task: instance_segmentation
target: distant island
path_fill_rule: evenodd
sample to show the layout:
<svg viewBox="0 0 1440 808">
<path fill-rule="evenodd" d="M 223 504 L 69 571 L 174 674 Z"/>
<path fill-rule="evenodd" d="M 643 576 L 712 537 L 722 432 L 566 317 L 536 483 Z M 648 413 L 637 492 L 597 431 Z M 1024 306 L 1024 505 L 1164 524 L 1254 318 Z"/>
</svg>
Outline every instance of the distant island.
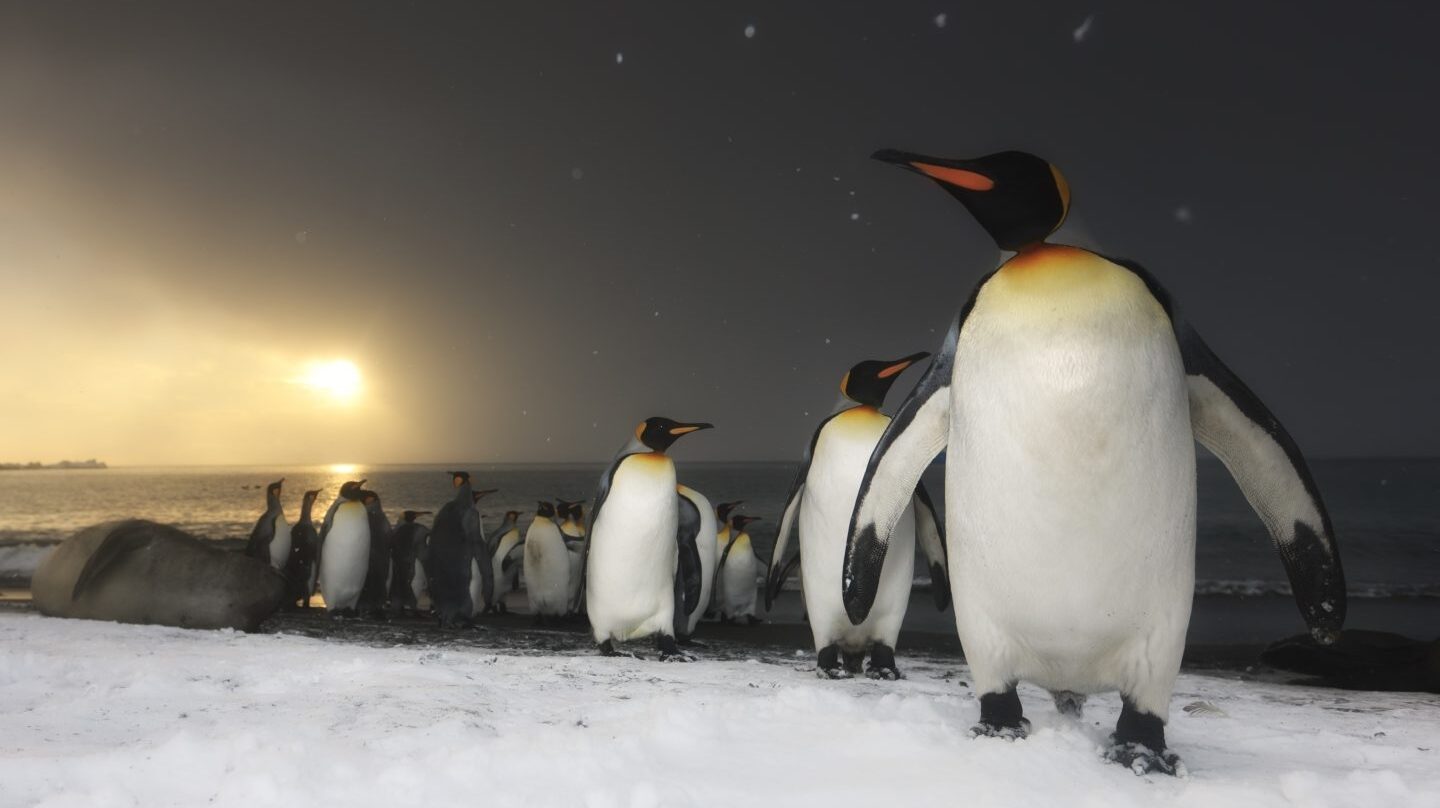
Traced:
<svg viewBox="0 0 1440 808">
<path fill-rule="evenodd" d="M 92 458 L 87 460 L 79 461 L 64 460 L 53 464 L 45 464 L 35 461 L 27 463 L 0 463 L 0 471 L 62 469 L 108 469 L 107 463 Z"/>
</svg>

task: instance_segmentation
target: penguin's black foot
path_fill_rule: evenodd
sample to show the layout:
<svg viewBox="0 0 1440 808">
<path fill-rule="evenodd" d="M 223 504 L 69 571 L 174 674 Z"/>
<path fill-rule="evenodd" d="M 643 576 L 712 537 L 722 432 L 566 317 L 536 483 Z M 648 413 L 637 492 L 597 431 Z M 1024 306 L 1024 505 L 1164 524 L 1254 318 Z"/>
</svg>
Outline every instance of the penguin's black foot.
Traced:
<svg viewBox="0 0 1440 808">
<path fill-rule="evenodd" d="M 1022 739 L 1028 735 L 1030 724 L 1024 717 L 1016 688 L 1012 685 L 1006 691 L 981 694 L 980 700 L 981 711 L 980 722 L 969 730 L 970 738 L 993 737 L 1012 741 Z"/>
<path fill-rule="evenodd" d="M 602 656 L 609 657 L 625 657 L 637 659 L 643 659 L 643 657 L 633 653 L 619 651 L 615 646 L 613 640 L 607 640 L 597 645 L 597 650 Z"/>
<path fill-rule="evenodd" d="M 837 645 L 832 644 L 820 649 L 817 654 L 816 673 L 819 678 L 835 680 L 852 678 L 853 674 L 841 667 L 840 652 Z"/>
<path fill-rule="evenodd" d="M 743 624 L 747 626 L 755 626 L 763 623 L 763 620 L 754 615 L 745 615 L 743 619 Z"/>
<path fill-rule="evenodd" d="M 693 662 L 697 660 L 695 656 L 680 650 L 674 638 L 660 633 L 657 637 L 657 648 L 659 652 L 659 660 L 663 662 Z"/>
<path fill-rule="evenodd" d="M 1144 775 L 1150 773 L 1159 773 L 1183 778 L 1189 775 L 1186 768 L 1176 753 L 1166 750 L 1157 753 L 1145 745 L 1137 743 L 1115 743 L 1107 749 L 1104 756 L 1107 761 L 1117 763 L 1129 769 L 1136 775 Z"/>
<path fill-rule="evenodd" d="M 696 640 L 689 636 L 677 638 L 677 644 L 685 647 L 704 648 L 708 648 L 707 644 L 701 641 Z"/>
<path fill-rule="evenodd" d="M 1112 745 L 1105 753 L 1106 760 L 1124 765 L 1137 775 L 1155 772 L 1176 776 L 1186 776 L 1185 768 L 1177 755 L 1168 750 L 1164 734 L 1164 723 L 1157 715 L 1138 709 L 1129 698 L 1122 696 L 1122 711 L 1111 739 Z"/>
<path fill-rule="evenodd" d="M 893 648 L 882 644 L 876 644 L 871 650 L 867 676 L 872 679 L 894 681 L 904 678 L 902 674 L 897 667 Z"/>
<path fill-rule="evenodd" d="M 1082 718 L 1083 709 L 1087 696 L 1083 694 L 1070 691 L 1051 691 L 1051 695 L 1058 712 L 1062 715 L 1076 719 Z"/>
<path fill-rule="evenodd" d="M 841 652 L 844 668 L 846 672 L 852 675 L 857 675 L 863 673 L 864 651 L 858 652 Z"/>
</svg>

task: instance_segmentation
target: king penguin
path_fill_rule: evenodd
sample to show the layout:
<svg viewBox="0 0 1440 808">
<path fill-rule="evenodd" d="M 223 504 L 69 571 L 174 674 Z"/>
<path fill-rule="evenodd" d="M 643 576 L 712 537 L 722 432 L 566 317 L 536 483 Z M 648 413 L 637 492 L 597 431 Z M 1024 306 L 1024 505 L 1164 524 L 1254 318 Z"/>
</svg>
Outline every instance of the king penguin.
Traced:
<svg viewBox="0 0 1440 808">
<path fill-rule="evenodd" d="M 755 608 L 757 599 L 756 582 L 762 566 L 754 550 L 752 540 L 746 529 L 747 525 L 762 518 L 736 514 L 731 517 L 730 538 L 720 555 L 717 565 L 717 576 L 723 583 L 723 597 L 718 608 L 724 622 L 738 622 L 742 620 L 748 625 L 756 623 Z"/>
<path fill-rule="evenodd" d="M 717 527 L 715 555 L 717 562 L 721 554 L 728 545 L 731 537 L 730 515 L 735 509 L 744 504 L 743 500 L 718 503 L 715 507 L 715 515 Z M 711 599 L 711 604 L 713 608 L 707 609 L 707 616 L 719 617 L 719 606 L 724 600 L 724 581 L 718 574 L 718 568 L 713 576 Z"/>
<path fill-rule="evenodd" d="M 370 558 L 370 520 L 364 501 L 363 483 L 348 482 L 343 485 L 327 519 L 327 525 L 322 534 L 319 581 L 327 612 L 335 616 L 355 616 L 357 604 L 367 576 Z"/>
<path fill-rule="evenodd" d="M 539 501 L 535 517 L 525 534 L 523 556 L 523 569 L 530 609 L 538 624 L 546 624 L 551 617 L 563 617 L 568 611 L 570 568 L 569 551 L 560 528 L 555 521 L 556 514 L 555 505 L 546 501 Z"/>
<path fill-rule="evenodd" d="M 681 598 L 685 612 L 699 600 L 698 550 L 693 546 L 696 536 L 691 533 L 688 548 L 680 546 L 685 542 L 680 515 L 682 497 L 677 491 L 675 466 L 665 452 L 678 438 L 713 426 L 706 423 L 683 423 L 662 417 L 651 417 L 637 425 L 633 438 L 620 452 L 602 477 L 591 513 L 586 546 L 585 582 L 582 588 L 594 638 L 602 655 L 616 655 L 615 643 L 655 635 L 661 660 L 689 661 L 691 657 L 679 651 L 674 637 L 675 585 L 680 564 L 694 564 L 694 571 L 682 571 L 681 580 L 693 581 Z"/>
<path fill-rule="evenodd" d="M 281 502 L 281 495 L 284 479 L 281 479 L 268 485 L 266 489 L 266 510 L 254 525 L 246 549 L 247 555 L 269 563 L 273 568 L 283 571 L 288 561 L 292 540 Z"/>
<path fill-rule="evenodd" d="M 883 434 L 867 466 L 850 524 L 843 576 L 843 600 L 853 623 L 864 621 L 877 595 L 889 544 L 925 467 L 946 451 L 945 503 L 949 569 L 956 623 L 980 700 L 980 720 L 972 735 L 1020 737 L 1027 729 L 1015 684 L 1024 679 L 1056 694 L 1119 691 L 1123 705 L 1106 757 L 1138 772 L 1183 772 L 1178 756 L 1167 748 L 1164 731 L 1193 599 L 1196 521 L 1195 441 L 1219 457 L 1263 520 L 1283 560 L 1299 607 L 1316 640 L 1331 642 L 1344 622 L 1345 582 L 1331 523 L 1304 459 L 1291 436 L 1254 393 L 1211 351 L 1158 281 L 1137 263 L 1047 241 L 1070 208 L 1070 189 L 1059 170 L 1041 158 L 1014 150 L 967 161 L 885 150 L 874 157 L 931 178 L 962 204 L 1002 250 L 1016 253 L 980 282 L 951 325 L 942 348 Z"/>
<path fill-rule="evenodd" d="M 578 595 L 583 578 L 583 555 L 586 532 L 584 520 L 584 508 L 582 503 L 558 500 L 562 507 L 558 509 L 564 521 L 559 525 L 569 551 L 570 573 L 568 602 L 573 609 L 579 601 Z"/>
<path fill-rule="evenodd" d="M 907 368 L 929 355 L 919 353 L 891 361 L 869 360 L 854 365 L 840 381 L 841 399 L 834 412 L 817 427 L 788 495 L 766 581 L 765 602 L 768 611 L 794 562 L 800 565 L 804 601 L 817 654 L 817 673 L 826 678 L 845 678 L 860 671 L 864 655 L 870 653 L 869 675 L 873 678 L 898 679 L 901 675 L 895 662 L 895 647 L 910 600 L 918 525 L 941 609 L 948 605 L 949 586 L 945 578 L 942 532 L 923 486 L 917 486 L 912 506 L 902 513 L 894 529 L 874 606 L 861 624 L 852 626 L 841 599 L 840 580 L 850 517 L 868 460 L 891 418 L 879 411 L 891 386 Z M 798 522 L 799 552 L 789 561 L 784 560 L 790 537 Z"/>
<path fill-rule="evenodd" d="M 289 593 L 288 604 L 308 609 L 315 590 L 318 573 L 317 556 L 319 547 L 319 535 L 313 523 L 313 506 L 321 490 L 304 491 L 300 519 L 291 530 L 291 548 L 285 571 Z"/>
<path fill-rule="evenodd" d="M 418 598 L 424 588 L 423 584 L 416 586 L 417 579 L 423 581 L 423 570 L 417 562 L 428 536 L 429 528 L 417 520 L 419 516 L 428 515 L 429 511 L 406 510 L 391 534 L 391 558 L 390 609 L 401 614 L 414 614 L 418 607 Z"/>
<path fill-rule="evenodd" d="M 433 520 L 429 546 L 429 565 L 426 570 L 432 602 L 441 627 L 452 627 L 471 624 L 474 610 L 471 595 L 471 578 L 474 567 L 473 555 L 479 542 L 479 528 L 469 474 L 464 470 L 450 473 L 455 494 L 453 499 L 442 506 Z M 479 568 L 483 571 L 482 588 L 490 579 L 491 566 L 487 564 Z M 482 590 L 482 600 L 488 600 L 488 593 Z"/>
<path fill-rule="evenodd" d="M 698 601 L 683 617 L 677 616 L 676 627 L 677 642 L 681 644 L 691 644 L 691 638 L 700 619 L 710 606 L 719 551 L 717 543 L 709 541 L 708 537 L 717 533 L 715 510 L 707 498 L 697 491 L 682 484 L 677 486 L 678 493 L 695 507 L 698 521 L 696 542 L 700 572 L 700 592 Z"/>
<path fill-rule="evenodd" d="M 359 610 L 367 617 L 382 618 L 386 616 L 392 572 L 392 539 L 393 527 L 385 513 L 378 493 L 372 490 L 363 490 L 362 495 L 370 525 L 370 550 L 366 577 L 358 606 Z"/>
<path fill-rule="evenodd" d="M 496 588 L 493 608 L 497 613 L 504 614 L 508 612 L 505 596 L 516 589 L 523 560 L 518 551 L 523 548 L 522 536 L 518 525 L 519 511 L 510 510 L 505 513 L 503 522 L 494 533 L 495 550 L 492 554 L 492 575 Z"/>
</svg>

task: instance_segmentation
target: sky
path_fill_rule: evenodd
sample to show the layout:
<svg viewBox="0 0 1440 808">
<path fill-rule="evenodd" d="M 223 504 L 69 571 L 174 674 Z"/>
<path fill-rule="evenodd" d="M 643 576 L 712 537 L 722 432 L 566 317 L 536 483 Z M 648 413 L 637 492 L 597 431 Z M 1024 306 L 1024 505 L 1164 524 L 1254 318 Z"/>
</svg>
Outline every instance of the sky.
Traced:
<svg viewBox="0 0 1440 808">
<path fill-rule="evenodd" d="M 1164 282 L 1217 353 L 1257 391 L 1311 456 L 1440 455 L 1435 317 L 1440 265 L 1430 238 L 1440 211 L 1435 80 L 1440 9 L 1429 4 L 879 3 L 294 3 L 0 2 L 0 462 L 98 457 L 114 464 L 192 464 L 607 460 L 646 415 L 716 423 L 675 448 L 676 457 L 699 460 L 797 459 L 852 363 L 937 348 L 950 319 L 999 254 L 965 211 L 932 183 L 867 158 L 885 147 L 958 158 L 1016 147 L 1042 155 L 1066 172 L 1074 197 L 1063 240 L 1141 261 Z M 894 407 L 919 374 L 913 370 L 890 394 Z"/>
</svg>

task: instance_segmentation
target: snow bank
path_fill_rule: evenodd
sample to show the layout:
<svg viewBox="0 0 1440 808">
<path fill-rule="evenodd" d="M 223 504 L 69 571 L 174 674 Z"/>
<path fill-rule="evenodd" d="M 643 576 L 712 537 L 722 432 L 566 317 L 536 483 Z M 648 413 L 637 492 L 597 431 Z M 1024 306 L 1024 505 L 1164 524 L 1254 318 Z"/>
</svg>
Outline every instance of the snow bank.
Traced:
<svg viewBox="0 0 1440 808">
<path fill-rule="evenodd" d="M 252 635 L 61 620 L 0 611 L 0 805 L 74 806 L 463 805 L 647 806 L 784 804 L 789 805 L 1140 806 L 1440 806 L 1440 697 L 1349 693 L 1186 675 L 1179 682 L 1169 738 L 1189 766 L 1190 778 L 1137 777 L 1098 758 L 1119 706 L 1114 697 L 1093 699 L 1082 722 L 1061 719 L 1041 692 L 1021 688 L 1035 731 L 1021 743 L 965 737 L 979 710 L 962 665 L 950 659 L 909 660 L 905 682 L 820 682 L 809 670 L 809 655 L 764 651 L 753 657 L 685 664 L 594 657 L 574 639 L 574 653 L 500 651 L 508 636 L 496 630 L 473 645 L 371 647 L 289 635 Z M 1200 700 L 1216 709 L 1182 710 Z"/>
</svg>

